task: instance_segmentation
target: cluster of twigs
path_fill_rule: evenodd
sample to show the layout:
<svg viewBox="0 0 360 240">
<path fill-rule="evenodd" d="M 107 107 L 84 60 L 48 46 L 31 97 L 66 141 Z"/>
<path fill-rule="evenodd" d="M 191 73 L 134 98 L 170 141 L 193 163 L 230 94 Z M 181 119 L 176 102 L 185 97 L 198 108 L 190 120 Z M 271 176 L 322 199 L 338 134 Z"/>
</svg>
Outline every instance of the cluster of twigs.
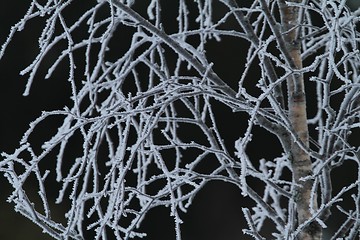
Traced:
<svg viewBox="0 0 360 240">
<path fill-rule="evenodd" d="M 343 237 L 354 238 L 359 231 L 360 198 L 359 149 L 355 142 L 348 141 L 352 132 L 359 127 L 360 64 L 358 21 L 360 11 L 352 12 L 347 8 L 344 1 L 305 1 L 259 0 L 247 6 L 241 1 L 227 0 L 174 1 L 178 11 L 176 29 L 163 29 L 163 21 L 168 18 L 161 10 L 160 0 L 142 1 L 102 0 L 85 2 L 86 11 L 79 11 L 76 22 L 68 22 L 65 13 L 76 0 L 33 0 L 23 19 L 13 27 L 0 53 L 1 58 L 15 34 L 34 18 L 43 18 L 47 20 L 39 39 L 39 53 L 32 63 L 20 73 L 29 76 L 24 96 L 28 94 L 37 72 L 48 52 L 56 46 L 65 42 L 66 46 L 48 71 L 46 77 L 50 77 L 61 62 L 68 62 L 68 77 L 73 105 L 60 110 L 43 112 L 30 126 L 20 143 L 20 147 L 11 154 L 3 153 L 0 168 L 15 189 L 9 198 L 15 205 L 15 209 L 34 222 L 56 239 L 84 239 L 86 231 L 94 230 L 95 239 L 124 239 L 146 236 L 137 230 L 149 209 L 160 206 L 168 206 L 174 219 L 177 239 L 181 239 L 181 211 L 185 212 L 198 192 L 210 181 L 221 180 L 238 186 L 243 195 L 253 200 L 257 207 L 242 209 L 249 228 L 243 232 L 257 239 L 265 239 L 262 235 L 265 219 L 274 223 L 273 236 L 279 239 L 295 239 L 304 235 L 320 236 L 333 210 L 339 209 L 346 218 L 332 238 Z M 242 75 L 229 80 L 219 77 L 206 55 L 207 43 L 216 39 L 220 47 L 224 37 L 247 41 L 246 65 L 242 67 Z M 232 146 L 227 146 L 224 141 L 227 137 L 217 128 L 221 120 L 214 112 L 215 102 L 237 114 L 242 111 L 248 115 L 246 130 Z M 284 154 L 274 159 L 252 159 L 246 145 L 258 136 L 252 133 L 255 127 L 261 127 L 277 137 Z M 41 123 L 53 116 L 64 119 L 56 134 L 43 143 L 41 151 L 34 149 L 29 138 Z M 56 203 L 71 202 L 63 223 L 52 218 L 48 193 L 50 177 L 60 184 Z M 317 112 L 305 122 L 314 132 L 303 132 L 296 128 L 293 118 L 299 102 L 304 95 Z M 333 170 L 342 167 L 345 161 L 353 161 L 357 167 L 351 170 L 357 177 L 356 181 L 334 193 L 332 186 L 337 177 L 332 175 Z M 27 193 L 25 184 L 35 178 L 42 206 L 35 203 Z M 66 152 L 71 151 L 71 139 L 81 139 L 82 149 L 78 157 L 69 158 Z M 209 158 L 217 160 L 216 167 L 204 171 L 198 166 L 206 164 Z M 264 184 L 263 189 L 254 189 L 248 179 L 256 179 Z M 342 205 L 343 195 L 352 192 L 352 204 Z M 307 156 L 307 170 L 300 169 L 306 162 L 296 162 L 298 157 Z M 115 55 L 114 42 L 127 50 Z M 46 169 L 46 161 L 56 161 L 56 169 Z M 301 65 L 294 60 L 293 50 L 298 53 Z M 121 40 L 126 28 L 130 41 Z M 238 81 L 238 89 L 230 87 L 232 81 Z M 284 175 L 285 170 L 294 174 L 290 179 Z M 83 66 L 82 78 L 78 77 L 79 66 Z M 253 67 L 259 71 L 257 76 L 250 73 Z M 80 40 L 73 35 L 86 32 Z M 146 10 L 147 15 L 141 14 L 134 9 Z M 286 22 L 288 16 L 296 23 Z M 249 83 L 256 90 L 250 92 Z M 235 146 L 236 153 L 228 151 Z M 304 199 L 306 189 L 309 199 Z M 300 202 L 308 203 L 304 208 Z"/>
</svg>

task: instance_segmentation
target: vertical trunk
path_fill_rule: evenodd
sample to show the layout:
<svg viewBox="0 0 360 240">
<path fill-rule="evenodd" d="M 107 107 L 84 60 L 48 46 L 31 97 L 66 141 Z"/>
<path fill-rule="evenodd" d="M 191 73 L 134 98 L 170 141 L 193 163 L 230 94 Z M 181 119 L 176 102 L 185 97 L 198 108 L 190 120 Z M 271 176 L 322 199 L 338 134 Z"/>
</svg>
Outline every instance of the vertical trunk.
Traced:
<svg viewBox="0 0 360 240">
<path fill-rule="evenodd" d="M 294 181 L 301 186 L 295 190 L 294 196 L 297 207 L 297 213 L 298 225 L 302 224 L 312 216 L 310 209 L 311 204 L 315 209 L 317 208 L 316 197 L 314 202 L 311 202 L 311 189 L 313 184 L 313 180 L 302 181 L 299 179 L 311 175 L 312 171 L 312 165 L 309 154 L 300 147 L 298 143 L 292 141 L 291 151 L 292 159 L 292 165 Z M 307 121 L 305 92 L 303 74 L 295 73 L 287 79 L 289 116 L 292 126 L 299 139 L 307 148 L 309 139 Z M 284 0 L 279 0 L 279 4 L 281 15 L 281 21 L 283 36 L 285 43 L 286 49 L 290 56 L 293 66 L 291 67 L 298 69 L 302 69 L 301 48 L 299 41 L 299 30 L 295 27 L 300 25 L 299 14 L 301 8 L 293 6 L 288 6 Z M 321 239 L 322 232 L 321 228 L 317 222 L 313 221 L 300 234 L 299 239 L 304 240 L 317 239 Z M 301 0 L 291 0 L 287 2 L 301 3 Z"/>
</svg>

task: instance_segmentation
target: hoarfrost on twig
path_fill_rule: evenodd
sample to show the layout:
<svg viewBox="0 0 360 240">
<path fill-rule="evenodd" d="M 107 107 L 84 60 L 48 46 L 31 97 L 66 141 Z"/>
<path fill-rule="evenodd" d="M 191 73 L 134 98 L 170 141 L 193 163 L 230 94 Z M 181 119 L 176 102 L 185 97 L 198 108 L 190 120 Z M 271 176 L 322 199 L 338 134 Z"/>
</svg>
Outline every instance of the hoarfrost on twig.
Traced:
<svg viewBox="0 0 360 240">
<path fill-rule="evenodd" d="M 49 0 L 44 3 L 33 0 L 23 18 L 12 27 L 0 53 L 0 59 L 18 31 L 22 31 L 33 18 L 45 18 L 45 24 L 38 40 L 38 53 L 31 64 L 19 73 L 28 77 L 24 95 L 28 95 L 45 58 L 55 46 L 66 43 L 53 64 L 49 67 L 45 78 L 50 78 L 62 62 L 68 62 L 67 80 L 70 84 L 72 105 L 59 110 L 45 111 L 31 123 L 13 154 L 1 153 L 0 169 L 14 189 L 8 200 L 15 204 L 15 209 L 56 239 L 86 239 L 85 231 L 93 231 L 95 239 L 147 237 L 138 230 L 149 211 L 156 207 L 168 207 L 175 224 L 176 239 L 181 239 L 182 212 L 186 212 L 198 192 L 210 181 L 223 181 L 237 186 L 243 195 L 255 202 L 252 209 L 244 207 L 243 212 L 248 228 L 242 231 L 255 239 L 265 239 L 266 221 L 273 223 L 272 236 L 281 239 L 296 239 L 307 226 L 316 222 L 324 229 L 332 212 L 339 208 L 346 219 L 335 235 L 339 237 L 355 236 L 360 227 L 354 219 L 360 214 L 359 199 L 359 148 L 350 139 L 351 131 L 359 131 L 359 34 L 358 30 L 359 12 L 353 12 L 345 5 L 346 1 L 256 1 L 248 6 L 241 6 L 234 0 L 175 1 L 177 16 L 166 16 L 161 10 L 164 3 L 158 0 L 145 1 L 101 0 L 84 3 L 84 12 L 79 11 L 74 22 L 68 21 L 66 10 L 72 8 L 73 0 Z M 226 37 L 248 43 L 247 54 L 238 53 L 247 61 L 238 75 L 226 80 L 217 71 L 217 61 L 210 61 L 207 51 L 211 43 L 221 44 Z M 317 106 L 306 123 L 312 129 L 308 145 L 290 120 L 290 107 L 284 102 L 292 99 L 292 86 L 297 93 L 302 87 L 296 79 L 304 75 L 308 102 Z M 281 155 L 271 159 L 254 159 L 247 146 L 254 140 L 261 137 L 256 131 L 261 128 L 278 139 L 277 145 L 282 149 Z M 222 117 L 216 110 L 219 106 L 233 110 L 234 115 L 245 113 L 248 118 L 242 123 L 244 131 L 238 133 L 238 140 L 229 143 L 221 129 Z M 33 146 L 31 138 L 41 123 L 53 117 L 61 118 L 62 122 L 57 131 L 50 139 L 44 139 L 40 151 Z M 332 170 L 343 167 L 345 160 L 354 163 L 357 180 L 334 191 Z M 299 192 L 305 182 L 310 182 L 310 217 L 300 224 L 296 222 Z M 294 180 L 293 146 L 311 158 L 314 166 L 307 175 Z M 63 223 L 52 218 L 48 181 L 58 188 L 57 204 L 69 203 Z M 299 25 L 277 22 L 277 16 L 283 7 L 299 9 Z M 27 191 L 26 184 L 34 179 L 41 204 L 37 205 Z M 82 148 L 78 156 L 67 157 L 73 139 L 81 139 Z M 298 68 L 291 52 L 299 49 L 303 66 Z M 352 193 L 352 209 L 343 206 L 342 202 L 348 192 Z M 299 36 L 290 46 L 286 39 L 292 30 Z M 177 22 L 176 28 L 168 30 L 165 23 L 169 17 Z M 199 166 L 208 165 L 208 159 L 215 159 L 216 164 L 205 170 Z M 47 161 L 56 162 L 55 169 L 43 168 Z M 122 45 L 120 50 L 113 46 L 113 40 Z M 123 34 L 130 34 L 130 40 L 118 41 L 125 38 Z M 284 85 L 289 87 L 288 95 L 283 92 Z M 253 183 L 260 182 L 261 189 Z M 78 58 L 81 49 L 85 53 Z M 286 30 L 282 24 L 289 25 Z"/>
</svg>

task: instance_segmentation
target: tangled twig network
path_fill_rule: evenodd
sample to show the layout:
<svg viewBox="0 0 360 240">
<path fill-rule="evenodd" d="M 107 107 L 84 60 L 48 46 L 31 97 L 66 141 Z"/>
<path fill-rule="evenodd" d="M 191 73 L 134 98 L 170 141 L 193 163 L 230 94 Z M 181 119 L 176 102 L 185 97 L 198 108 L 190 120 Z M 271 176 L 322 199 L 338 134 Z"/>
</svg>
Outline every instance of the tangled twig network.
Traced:
<svg viewBox="0 0 360 240">
<path fill-rule="evenodd" d="M 223 181 L 237 186 L 243 195 L 254 201 L 254 208 L 242 208 L 248 228 L 242 231 L 256 239 L 264 239 L 265 220 L 273 223 L 272 237 L 279 239 L 296 239 L 307 234 L 320 235 L 333 211 L 340 211 L 345 219 L 331 238 L 345 237 L 352 239 L 359 234 L 360 194 L 359 146 L 349 140 L 359 126 L 360 65 L 358 21 L 360 11 L 351 11 L 343 1 L 325 0 L 292 1 L 274 0 L 261 0 L 248 4 L 233 0 L 172 1 L 168 3 L 159 0 L 139 1 L 109 0 L 85 1 L 74 22 L 67 19 L 66 11 L 78 0 L 32 0 L 26 15 L 12 28 L 0 52 L 1 58 L 17 32 L 22 30 L 34 18 L 46 19 L 38 40 L 39 52 L 33 62 L 20 73 L 28 77 L 24 95 L 28 95 L 45 57 L 56 46 L 66 44 L 49 70 L 45 78 L 50 78 L 59 64 L 68 63 L 68 82 L 71 87 L 72 105 L 53 111 L 45 111 L 33 121 L 13 153 L 1 153 L 0 170 L 14 188 L 9 200 L 15 204 L 15 209 L 56 239 L 85 239 L 85 232 L 93 231 L 94 239 L 126 239 L 147 236 L 138 230 L 147 213 L 154 207 L 168 207 L 175 223 L 176 239 L 181 239 L 181 212 L 186 212 L 198 192 L 210 181 Z M 238 54 L 247 60 L 239 75 L 230 80 L 220 77 L 206 52 L 209 41 L 221 46 L 223 38 L 237 39 L 241 43 L 247 42 L 246 52 Z M 274 159 L 252 159 L 251 153 L 247 152 L 247 145 L 255 138 L 254 129 L 260 127 L 276 137 L 283 153 Z M 234 115 L 246 113 L 246 129 L 231 146 L 225 143 L 226 136 L 218 129 L 221 120 L 214 110 L 215 106 L 232 109 Z M 62 118 L 62 123 L 51 139 L 43 139 L 42 150 L 34 149 L 30 139 L 40 123 L 53 117 Z M 345 161 L 353 161 L 357 167 L 351 170 L 357 177 L 356 181 L 336 191 L 332 189 L 334 178 L 332 170 L 342 168 Z M 314 130 L 310 135 L 298 128 L 293 117 L 303 96 L 316 108 L 315 114 L 305 119 L 305 125 Z M 53 204 L 48 196 L 48 188 L 58 187 L 57 204 L 69 202 L 63 221 L 55 220 L 51 214 Z M 81 141 L 82 149 L 77 156 L 68 158 L 72 140 Z M 37 186 L 40 204 L 29 195 L 25 187 L 28 182 Z M 161 10 L 162 4 L 173 4 L 177 11 L 177 16 L 167 16 Z M 165 29 L 163 23 L 170 18 L 178 24 L 175 29 Z M 209 158 L 216 161 L 215 167 L 205 170 L 201 168 Z M 262 189 L 254 188 L 251 182 L 254 178 L 263 184 Z M 349 205 L 342 205 L 344 195 L 352 193 Z M 46 161 L 57 162 L 54 169 L 47 169 Z M 308 161 L 296 162 L 299 157 L 307 157 Z M 49 186 L 47 181 L 57 181 L 57 185 Z M 313 90 L 303 89 L 303 82 Z M 194 130 L 196 134 L 183 134 Z M 118 42 L 123 50 L 115 47 Z M 285 172 L 291 172 L 291 177 L 286 176 Z M 82 78 L 76 72 L 83 71 Z M 255 68 L 257 75 L 250 74 Z"/>
</svg>

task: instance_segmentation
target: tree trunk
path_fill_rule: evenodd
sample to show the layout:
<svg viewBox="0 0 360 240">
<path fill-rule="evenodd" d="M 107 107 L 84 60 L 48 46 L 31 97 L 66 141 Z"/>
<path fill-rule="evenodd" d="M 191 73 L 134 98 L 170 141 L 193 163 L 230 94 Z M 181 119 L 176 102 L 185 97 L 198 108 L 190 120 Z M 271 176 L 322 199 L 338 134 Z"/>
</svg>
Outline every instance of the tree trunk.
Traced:
<svg viewBox="0 0 360 240">
<path fill-rule="evenodd" d="M 294 198 L 297 208 L 297 214 L 298 226 L 311 218 L 310 205 L 315 211 L 317 208 L 316 196 L 313 197 L 313 202 L 311 202 L 311 191 L 314 180 L 308 180 L 304 181 L 300 179 L 312 174 L 312 165 L 309 154 L 300 146 L 299 141 L 307 148 L 309 144 L 309 135 L 307 121 L 305 90 L 303 74 L 298 73 L 294 73 L 287 79 L 288 97 L 289 118 L 298 140 L 292 140 L 291 148 L 292 166 L 294 182 L 302 187 L 296 187 L 294 194 Z M 279 4 L 281 15 L 281 22 L 286 51 L 290 57 L 290 66 L 294 69 L 302 69 L 301 48 L 299 40 L 300 30 L 295 26 L 299 26 L 301 20 L 300 15 L 301 8 L 287 5 L 284 0 L 279 0 Z M 304 228 L 299 237 L 300 240 L 322 239 L 322 231 L 320 226 L 315 220 Z M 301 0 L 291 0 L 287 2 L 297 3 L 301 3 Z"/>
</svg>

